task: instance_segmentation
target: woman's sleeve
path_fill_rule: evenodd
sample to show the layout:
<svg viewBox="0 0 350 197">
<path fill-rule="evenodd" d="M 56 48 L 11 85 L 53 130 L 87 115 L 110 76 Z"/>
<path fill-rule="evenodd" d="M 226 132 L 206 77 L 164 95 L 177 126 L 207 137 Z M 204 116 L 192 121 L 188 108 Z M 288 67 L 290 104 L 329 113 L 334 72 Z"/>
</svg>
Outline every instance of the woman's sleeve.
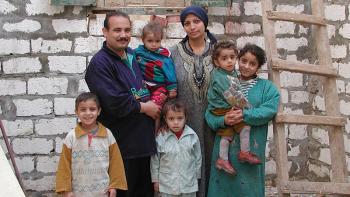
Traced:
<svg viewBox="0 0 350 197">
<path fill-rule="evenodd" d="M 243 112 L 243 119 L 248 125 L 255 126 L 259 126 L 268 123 L 276 114 L 277 113 L 280 99 L 280 94 L 274 84 L 273 84 L 269 81 L 266 82 L 263 93 L 264 99 L 262 100 L 264 100 L 258 107 L 254 107 L 249 109 L 244 109 Z"/>
<path fill-rule="evenodd" d="M 224 116 L 217 116 L 211 113 L 207 107 L 205 114 L 205 118 L 208 125 L 211 129 L 215 131 L 219 129 L 219 128 L 223 128 L 225 127 L 224 120 Z"/>
</svg>

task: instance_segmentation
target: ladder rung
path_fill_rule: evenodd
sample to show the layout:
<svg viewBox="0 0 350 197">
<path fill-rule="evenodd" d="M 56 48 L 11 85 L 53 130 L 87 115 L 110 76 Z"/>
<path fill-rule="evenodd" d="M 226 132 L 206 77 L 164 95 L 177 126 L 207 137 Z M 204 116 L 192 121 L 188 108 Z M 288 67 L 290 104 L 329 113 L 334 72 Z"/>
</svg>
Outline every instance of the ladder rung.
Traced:
<svg viewBox="0 0 350 197">
<path fill-rule="evenodd" d="M 346 123 L 346 119 L 342 117 L 327 116 L 309 115 L 301 115 L 283 114 L 277 114 L 276 117 L 276 123 L 283 123 L 296 124 L 315 125 L 335 126 L 344 126 Z"/>
<path fill-rule="evenodd" d="M 282 189 L 283 193 L 304 193 L 323 194 L 350 194 L 350 183 L 346 183 L 328 182 L 315 182 L 295 181 L 286 181 L 288 182 L 282 185 Z"/>
<path fill-rule="evenodd" d="M 307 24 L 319 25 L 326 26 L 327 24 L 325 18 L 317 16 L 310 15 L 304 14 L 298 14 L 286 12 L 271 11 L 267 11 L 267 18 L 271 20 L 289 21 L 292 22 Z"/>
<path fill-rule="evenodd" d="M 317 65 L 302 63 L 297 61 L 293 61 L 283 60 L 279 58 L 273 58 L 272 61 L 272 69 L 277 70 L 283 70 L 293 72 L 304 73 L 318 75 L 329 77 L 338 77 L 337 71 L 335 68 Z"/>
</svg>

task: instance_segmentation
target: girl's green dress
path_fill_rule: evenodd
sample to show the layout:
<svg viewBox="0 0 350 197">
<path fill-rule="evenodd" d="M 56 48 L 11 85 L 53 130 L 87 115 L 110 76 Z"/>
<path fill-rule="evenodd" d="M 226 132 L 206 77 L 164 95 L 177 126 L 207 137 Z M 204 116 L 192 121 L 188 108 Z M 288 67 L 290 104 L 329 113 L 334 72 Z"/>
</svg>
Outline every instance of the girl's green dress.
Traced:
<svg viewBox="0 0 350 197">
<path fill-rule="evenodd" d="M 240 146 L 239 137 L 235 137 L 230 145 L 229 154 L 229 158 L 232 164 L 235 168 L 237 172 L 237 176 L 232 176 L 215 168 L 215 163 L 218 157 L 220 138 L 220 136 L 216 135 L 212 154 L 211 169 L 208 192 L 208 197 L 261 197 L 265 196 L 265 152 L 268 128 L 268 124 L 277 112 L 280 98 L 279 92 L 272 82 L 264 79 L 259 78 L 256 84 L 248 92 L 248 99 L 254 108 L 243 110 L 243 116 L 244 122 L 251 126 L 250 143 L 251 151 L 256 154 L 261 159 L 262 163 L 261 165 L 251 165 L 247 163 L 240 163 L 237 158 L 237 155 L 240 150 Z M 208 125 L 215 131 L 219 128 L 224 128 L 224 117 L 215 116 L 207 110 L 205 115 Z"/>
</svg>

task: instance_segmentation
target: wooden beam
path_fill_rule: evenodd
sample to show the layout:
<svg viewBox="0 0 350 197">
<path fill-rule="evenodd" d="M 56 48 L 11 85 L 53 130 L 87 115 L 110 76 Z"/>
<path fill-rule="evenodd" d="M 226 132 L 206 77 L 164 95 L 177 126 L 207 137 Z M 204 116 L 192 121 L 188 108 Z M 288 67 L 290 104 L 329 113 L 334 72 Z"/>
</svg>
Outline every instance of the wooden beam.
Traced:
<svg viewBox="0 0 350 197">
<path fill-rule="evenodd" d="M 310 64 L 303 63 L 296 61 L 292 61 L 284 60 L 277 58 L 273 58 L 272 61 L 272 69 L 277 70 L 281 70 L 293 72 L 303 73 L 315 75 L 319 75 L 329 77 L 338 77 L 337 71 L 335 68 Z"/>
<path fill-rule="evenodd" d="M 311 15 L 303 14 L 298 14 L 286 12 L 271 11 L 267 11 L 267 18 L 271 20 L 275 20 L 284 21 L 294 22 L 304 24 L 309 24 L 326 26 L 327 24 L 325 18 Z"/>
<path fill-rule="evenodd" d="M 282 184 L 282 188 L 284 193 L 300 193 L 304 194 L 308 193 L 313 194 L 350 194 L 350 183 L 346 183 L 326 182 L 315 182 L 295 181 L 286 181 L 288 182 Z"/>
<path fill-rule="evenodd" d="M 283 114 L 277 114 L 275 119 L 277 123 L 299 124 L 312 125 L 316 125 L 335 126 L 344 126 L 346 123 L 346 119 L 342 117 L 327 116 L 307 115 L 301 115 Z"/>
</svg>

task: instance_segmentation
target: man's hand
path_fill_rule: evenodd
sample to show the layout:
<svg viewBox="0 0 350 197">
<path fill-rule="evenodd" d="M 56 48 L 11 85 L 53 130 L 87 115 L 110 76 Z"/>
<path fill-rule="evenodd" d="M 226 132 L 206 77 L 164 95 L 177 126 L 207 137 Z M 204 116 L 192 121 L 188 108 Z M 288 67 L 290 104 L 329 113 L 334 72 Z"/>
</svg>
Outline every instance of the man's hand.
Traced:
<svg viewBox="0 0 350 197">
<path fill-rule="evenodd" d="M 159 192 L 159 182 L 155 182 L 153 183 L 154 189 L 155 192 Z"/>
<path fill-rule="evenodd" d="M 144 113 L 154 119 L 156 119 L 160 117 L 160 107 L 157 105 L 152 101 L 147 101 L 146 103 L 142 102 L 140 102 L 141 106 L 141 108 L 140 112 L 143 113 Z"/>
</svg>

